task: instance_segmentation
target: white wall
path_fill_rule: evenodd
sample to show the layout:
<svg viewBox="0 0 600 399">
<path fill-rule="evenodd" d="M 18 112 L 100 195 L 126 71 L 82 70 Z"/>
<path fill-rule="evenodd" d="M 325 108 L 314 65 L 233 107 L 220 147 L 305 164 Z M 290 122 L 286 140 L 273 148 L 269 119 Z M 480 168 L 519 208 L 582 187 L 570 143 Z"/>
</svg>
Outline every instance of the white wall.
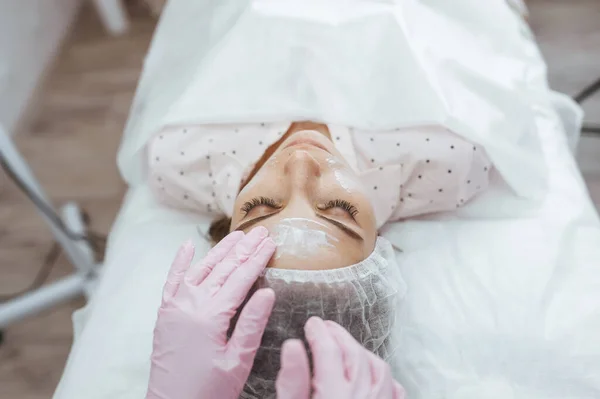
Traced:
<svg viewBox="0 0 600 399">
<path fill-rule="evenodd" d="M 76 15 L 78 7 L 82 0 L 0 0 L 0 122 L 9 132 L 14 132 L 26 110 L 32 95 L 46 70 L 50 65 L 69 29 Z"/>
</svg>

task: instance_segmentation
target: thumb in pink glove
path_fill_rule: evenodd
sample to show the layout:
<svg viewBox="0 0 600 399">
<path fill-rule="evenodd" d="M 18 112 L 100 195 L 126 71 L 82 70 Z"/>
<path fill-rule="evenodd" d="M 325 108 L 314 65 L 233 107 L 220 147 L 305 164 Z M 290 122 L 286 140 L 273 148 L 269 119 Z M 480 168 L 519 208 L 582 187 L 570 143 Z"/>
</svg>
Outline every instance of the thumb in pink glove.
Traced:
<svg viewBox="0 0 600 399">
<path fill-rule="evenodd" d="M 152 359 L 147 399 L 237 399 L 247 379 L 266 324 L 274 303 L 274 292 L 269 289 L 258 290 L 243 308 L 231 338 L 227 341 L 227 332 L 231 319 L 273 254 L 275 246 L 264 227 L 257 227 L 246 235 L 240 231 L 231 233 L 209 252 L 199 265 L 189 268 L 194 252 L 191 242 L 184 244 L 177 255 L 167 279 L 154 333 Z"/>
<path fill-rule="evenodd" d="M 331 398 L 342 399 L 404 399 L 405 392 L 402 386 L 393 379 L 389 365 L 383 360 L 360 345 L 348 332 L 335 322 L 322 320 L 313 316 L 305 325 L 305 333 L 313 356 L 314 376 L 311 383 L 308 357 L 304 346 L 300 340 L 289 340 L 284 343 L 281 355 L 281 367 L 276 381 L 277 399 L 327 399 Z M 311 385 L 313 389 L 312 397 L 310 393 Z"/>
</svg>

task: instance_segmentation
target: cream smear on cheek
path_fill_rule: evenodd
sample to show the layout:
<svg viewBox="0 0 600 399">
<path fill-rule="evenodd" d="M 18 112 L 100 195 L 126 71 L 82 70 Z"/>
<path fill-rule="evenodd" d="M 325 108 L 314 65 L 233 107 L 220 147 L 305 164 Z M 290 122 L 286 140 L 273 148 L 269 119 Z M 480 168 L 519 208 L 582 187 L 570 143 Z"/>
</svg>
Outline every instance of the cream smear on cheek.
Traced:
<svg viewBox="0 0 600 399">
<path fill-rule="evenodd" d="M 329 166 L 333 169 L 333 174 L 336 181 L 346 192 L 351 193 L 364 189 L 361 183 L 356 176 L 351 173 L 345 165 L 333 158 L 328 158 L 326 161 Z"/>
<path fill-rule="evenodd" d="M 277 247 L 275 255 L 275 260 L 283 255 L 293 256 L 299 258 L 307 258 L 314 256 L 315 252 L 325 248 L 334 248 L 333 244 L 340 241 L 330 234 L 331 228 L 321 223 L 309 219 L 299 218 L 287 218 L 281 220 L 278 224 L 271 229 L 270 236 L 274 241 Z"/>
</svg>

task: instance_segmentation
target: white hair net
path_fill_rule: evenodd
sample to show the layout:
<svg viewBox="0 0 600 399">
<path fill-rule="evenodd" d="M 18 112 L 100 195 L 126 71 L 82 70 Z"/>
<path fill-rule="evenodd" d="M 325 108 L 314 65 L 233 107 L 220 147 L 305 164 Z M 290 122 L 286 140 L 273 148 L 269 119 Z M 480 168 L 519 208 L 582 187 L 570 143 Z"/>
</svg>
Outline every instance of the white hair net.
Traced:
<svg viewBox="0 0 600 399">
<path fill-rule="evenodd" d="M 315 316 L 334 321 L 350 332 L 352 336 L 366 348 L 389 362 L 397 346 L 393 337 L 399 303 L 405 293 L 406 287 L 399 270 L 391 244 L 384 238 L 378 237 L 375 248 L 368 258 L 357 264 L 333 270 L 290 270 L 269 268 L 256 284 L 255 289 L 269 287 L 275 291 L 276 301 L 256 356 L 252 370 L 240 398 L 275 398 L 275 381 L 280 365 L 280 353 L 283 342 L 288 339 L 295 338 L 301 339 L 306 343 L 304 335 L 304 325 L 310 317 Z"/>
</svg>

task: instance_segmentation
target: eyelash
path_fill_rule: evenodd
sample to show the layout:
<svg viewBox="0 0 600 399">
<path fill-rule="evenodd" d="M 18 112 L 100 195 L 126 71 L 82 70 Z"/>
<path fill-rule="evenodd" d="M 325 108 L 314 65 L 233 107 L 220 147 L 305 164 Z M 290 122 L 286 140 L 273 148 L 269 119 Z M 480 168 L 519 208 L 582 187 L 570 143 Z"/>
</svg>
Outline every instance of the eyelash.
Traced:
<svg viewBox="0 0 600 399">
<path fill-rule="evenodd" d="M 264 205 L 274 209 L 278 209 L 282 206 L 274 200 L 270 198 L 264 197 L 256 197 L 245 203 L 240 210 L 247 214 L 255 207 Z"/>
<path fill-rule="evenodd" d="M 337 200 L 332 200 L 323 205 L 318 208 L 321 210 L 326 210 L 334 208 L 339 208 L 343 209 L 354 219 L 358 212 L 357 208 L 351 204 L 347 201 L 339 199 L 335 199 Z"/>
<path fill-rule="evenodd" d="M 247 214 L 254 208 L 258 206 L 267 206 L 274 209 L 278 209 L 281 208 L 281 204 L 277 203 L 274 199 L 260 196 L 262 197 L 256 197 L 247 202 L 242 206 L 241 211 Z M 319 210 L 328 210 L 334 208 L 340 208 L 344 210 L 354 219 L 358 212 L 357 208 L 346 200 L 337 199 L 335 200 L 331 200 L 324 204 L 318 207 Z"/>
</svg>

